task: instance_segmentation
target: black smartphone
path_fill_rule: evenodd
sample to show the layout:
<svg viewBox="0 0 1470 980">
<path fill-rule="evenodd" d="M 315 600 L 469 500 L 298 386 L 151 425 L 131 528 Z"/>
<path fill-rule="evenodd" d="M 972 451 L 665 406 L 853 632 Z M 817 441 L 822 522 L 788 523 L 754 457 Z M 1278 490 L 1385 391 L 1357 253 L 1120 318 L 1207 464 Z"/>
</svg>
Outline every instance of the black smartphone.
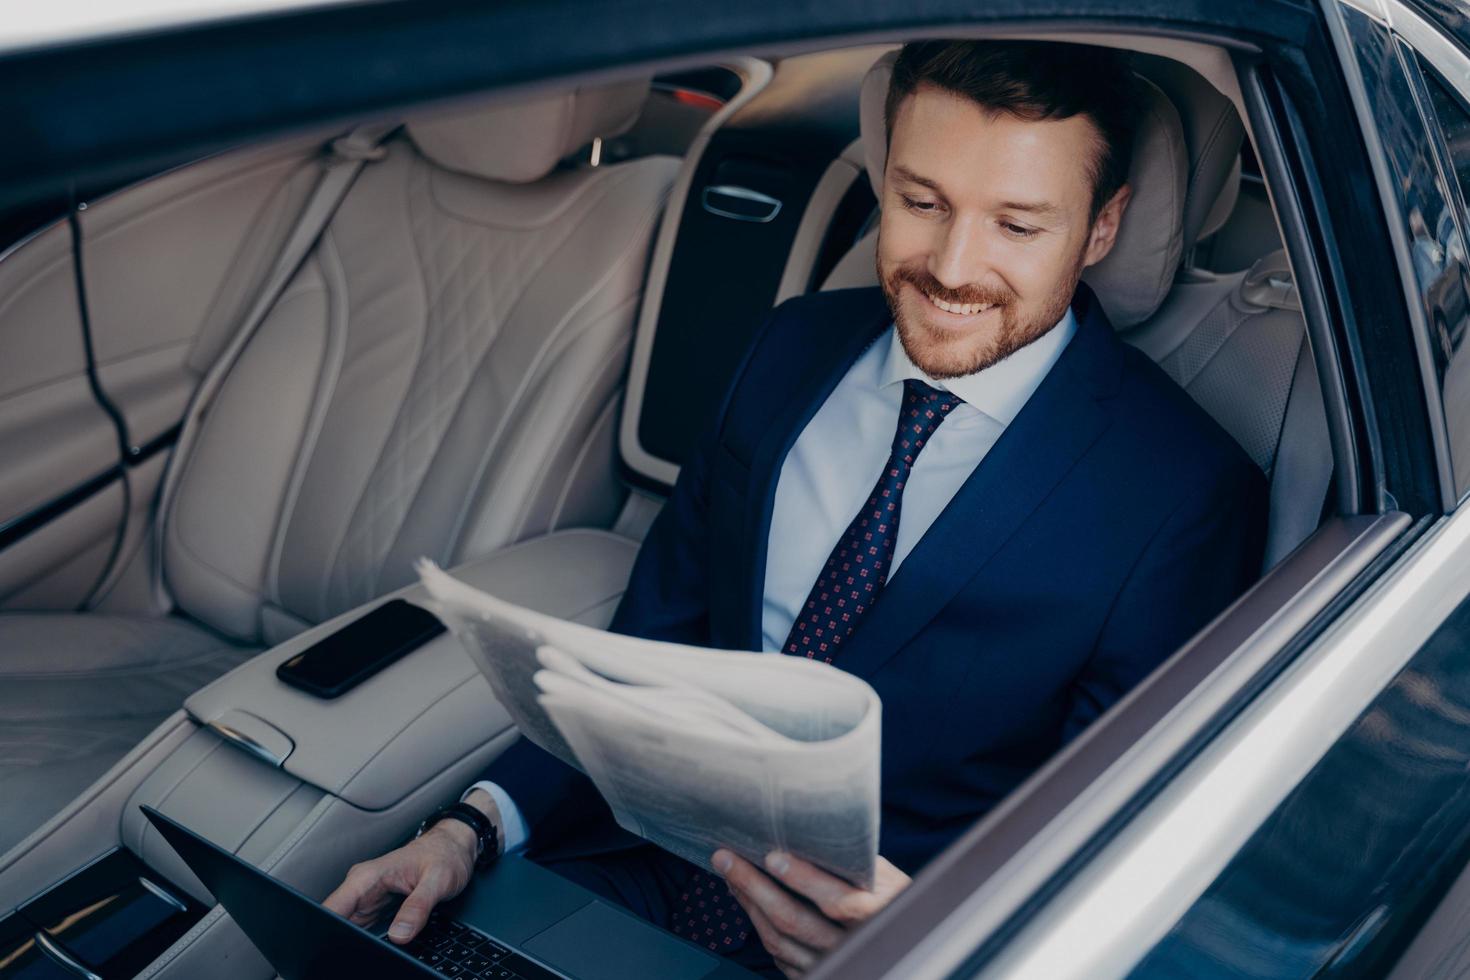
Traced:
<svg viewBox="0 0 1470 980">
<path fill-rule="evenodd" d="M 275 674 L 282 682 L 324 699 L 336 698 L 443 632 L 445 628 L 433 614 L 401 599 L 393 599 L 377 607 L 279 665 Z"/>
</svg>

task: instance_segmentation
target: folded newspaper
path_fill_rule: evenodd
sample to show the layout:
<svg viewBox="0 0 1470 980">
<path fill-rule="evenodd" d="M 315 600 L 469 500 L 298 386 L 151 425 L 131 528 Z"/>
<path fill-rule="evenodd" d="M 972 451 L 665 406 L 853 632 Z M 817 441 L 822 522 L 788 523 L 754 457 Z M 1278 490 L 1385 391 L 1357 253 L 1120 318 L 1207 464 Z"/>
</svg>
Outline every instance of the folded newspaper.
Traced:
<svg viewBox="0 0 1470 980">
<path fill-rule="evenodd" d="M 622 827 L 708 870 L 712 851 L 724 846 L 759 864 L 768 852 L 779 849 L 800 856 L 863 888 L 873 886 L 879 826 L 880 702 L 873 689 L 857 677 L 805 658 L 701 648 L 637 639 L 567 622 L 496 599 L 424 561 L 418 568 L 435 610 L 462 642 L 525 737 L 590 776 Z"/>
</svg>

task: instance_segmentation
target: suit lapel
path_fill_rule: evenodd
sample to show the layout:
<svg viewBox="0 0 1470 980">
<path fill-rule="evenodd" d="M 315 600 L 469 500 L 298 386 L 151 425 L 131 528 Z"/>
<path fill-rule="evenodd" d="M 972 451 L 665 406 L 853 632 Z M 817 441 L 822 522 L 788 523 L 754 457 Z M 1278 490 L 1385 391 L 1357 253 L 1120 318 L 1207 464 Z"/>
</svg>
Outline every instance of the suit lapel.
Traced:
<svg viewBox="0 0 1470 980">
<path fill-rule="evenodd" d="M 892 321 L 880 289 L 874 288 L 872 313 L 864 313 L 857 323 L 836 324 L 840 331 L 834 339 L 831 331 L 813 331 L 812 342 L 818 345 L 809 378 L 811 383 L 791 392 L 756 449 L 751 465 L 742 534 L 745 594 L 739 598 L 746 613 L 746 649 L 760 650 L 762 643 L 762 612 L 769 529 L 780 470 L 793 443 L 861 354 Z"/>
<path fill-rule="evenodd" d="M 908 555 L 852 637 L 837 665 L 851 673 L 868 677 L 937 615 L 1010 538 L 1111 423 L 1111 416 L 1099 401 L 1116 383 L 1120 360 L 1119 342 L 1089 291 L 1079 286 L 1077 334 L 1030 400 Z"/>
</svg>

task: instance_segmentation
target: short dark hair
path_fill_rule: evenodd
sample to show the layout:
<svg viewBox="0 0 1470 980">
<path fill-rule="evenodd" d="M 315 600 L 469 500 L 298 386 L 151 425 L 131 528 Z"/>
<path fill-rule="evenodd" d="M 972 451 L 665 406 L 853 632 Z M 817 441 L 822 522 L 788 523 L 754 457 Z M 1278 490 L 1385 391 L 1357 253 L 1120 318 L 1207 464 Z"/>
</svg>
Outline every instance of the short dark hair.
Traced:
<svg viewBox="0 0 1470 980">
<path fill-rule="evenodd" d="M 1140 93 L 1130 67 L 1118 51 L 1084 45 L 1035 41 L 918 41 L 903 46 L 895 63 L 885 105 L 885 119 L 890 136 L 900 103 L 925 83 L 968 98 L 993 113 L 1005 112 L 1026 120 L 1064 119 L 1084 114 L 1094 125 L 1103 139 L 1090 167 L 1094 188 L 1091 213 L 1092 220 L 1126 182 L 1131 162 Z"/>
</svg>

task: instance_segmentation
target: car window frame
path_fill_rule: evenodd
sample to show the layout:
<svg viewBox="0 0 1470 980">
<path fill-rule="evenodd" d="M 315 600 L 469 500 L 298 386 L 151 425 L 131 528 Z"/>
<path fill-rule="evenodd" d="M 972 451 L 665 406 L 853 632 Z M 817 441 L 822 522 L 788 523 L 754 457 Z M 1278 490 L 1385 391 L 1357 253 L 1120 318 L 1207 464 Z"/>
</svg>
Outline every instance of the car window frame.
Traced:
<svg viewBox="0 0 1470 980">
<path fill-rule="evenodd" d="M 1407 53 L 1405 71 L 1413 85 L 1427 137 L 1427 146 L 1439 170 L 1441 189 L 1463 248 L 1470 248 L 1470 213 L 1453 158 L 1424 75 L 1427 67 L 1470 117 L 1470 74 L 1464 70 L 1470 62 L 1470 53 L 1454 38 L 1423 17 L 1412 7 L 1400 0 L 1383 0 L 1392 31 Z M 1470 497 L 1470 459 L 1462 460 L 1457 468 L 1453 453 L 1453 434 L 1456 424 L 1446 406 L 1443 370 L 1431 401 L 1444 432 L 1444 465 L 1448 472 L 1450 506 L 1458 506 Z M 1470 280 L 1470 261 L 1463 257 L 1455 260 L 1464 279 Z M 1457 352 L 1468 357 L 1463 338 Z M 1470 428 L 1470 417 L 1458 423 Z M 1432 347 L 1434 339 L 1431 328 L 1429 339 Z"/>
</svg>

